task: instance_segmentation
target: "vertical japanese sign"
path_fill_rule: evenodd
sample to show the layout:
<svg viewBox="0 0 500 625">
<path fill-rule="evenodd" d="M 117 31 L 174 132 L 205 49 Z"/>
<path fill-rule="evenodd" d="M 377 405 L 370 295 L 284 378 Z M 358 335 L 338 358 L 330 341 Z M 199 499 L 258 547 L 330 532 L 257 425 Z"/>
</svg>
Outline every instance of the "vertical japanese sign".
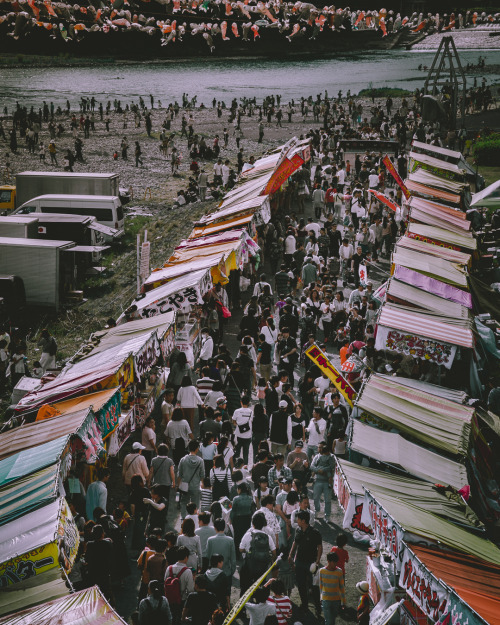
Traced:
<svg viewBox="0 0 500 625">
<path fill-rule="evenodd" d="M 356 395 L 356 393 L 354 389 L 336 369 L 329 360 L 322 350 L 315 344 L 314 344 L 308 348 L 305 353 L 320 369 L 333 382 L 335 386 L 352 408 Z"/>
<path fill-rule="evenodd" d="M 408 189 L 399 175 L 394 166 L 394 165 L 387 154 L 382 161 L 388 171 L 392 176 L 398 185 L 401 189 L 407 200 L 409 199 L 411 195 Z"/>
</svg>

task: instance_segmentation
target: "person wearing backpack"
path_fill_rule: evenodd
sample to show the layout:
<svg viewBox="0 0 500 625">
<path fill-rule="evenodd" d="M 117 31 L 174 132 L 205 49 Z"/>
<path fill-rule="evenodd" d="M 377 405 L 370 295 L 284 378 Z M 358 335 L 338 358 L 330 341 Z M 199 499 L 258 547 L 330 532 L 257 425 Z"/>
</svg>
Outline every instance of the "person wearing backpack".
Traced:
<svg viewBox="0 0 500 625">
<path fill-rule="evenodd" d="M 246 591 L 271 565 L 276 556 L 276 546 L 275 542 L 263 529 L 267 523 L 266 519 L 263 513 L 257 512 L 252 519 L 252 527 L 246 532 L 241 540 L 239 550 L 246 557 L 240 571 L 240 596 L 242 596 Z"/>
<path fill-rule="evenodd" d="M 219 606 L 224 612 L 228 612 L 230 608 L 230 586 L 230 582 L 228 585 L 228 577 L 223 573 L 224 557 L 220 554 L 215 554 L 211 556 L 210 563 L 210 568 L 206 569 L 205 576 L 207 579 L 207 590 L 214 594 L 218 602 Z"/>
<path fill-rule="evenodd" d="M 183 608 L 186 600 L 189 594 L 194 591 L 194 578 L 191 570 L 187 565 L 188 560 L 190 553 L 187 547 L 182 546 L 177 548 L 177 561 L 174 565 L 168 566 L 165 572 L 164 593 L 170 607 L 172 614 L 172 621 L 173 625 L 179 625 Z"/>
<path fill-rule="evenodd" d="M 249 494 L 247 485 L 244 483 L 240 483 L 237 489 L 238 495 L 234 498 L 230 514 L 230 517 L 233 529 L 235 544 L 239 544 L 242 537 L 249 528 L 250 528 L 252 516 L 256 509 L 256 506 L 252 496 Z"/>
<path fill-rule="evenodd" d="M 204 574 L 198 574 L 195 579 L 195 588 L 194 592 L 190 593 L 183 609 L 182 616 L 182 622 L 189 622 L 193 625 L 208 625 L 212 615 L 218 607 L 216 596 L 207 589 L 208 581 Z"/>
<path fill-rule="evenodd" d="M 160 581 L 154 580 L 149 583 L 148 592 L 148 597 L 142 599 L 139 605 L 139 625 L 172 625 L 172 615 L 168 601 L 163 595 L 163 587 Z"/>
<path fill-rule="evenodd" d="M 214 465 L 210 472 L 210 480 L 212 487 L 212 501 L 217 501 L 224 497 L 228 497 L 233 484 L 229 467 L 226 467 L 223 454 L 219 454 L 214 457 Z"/>
</svg>

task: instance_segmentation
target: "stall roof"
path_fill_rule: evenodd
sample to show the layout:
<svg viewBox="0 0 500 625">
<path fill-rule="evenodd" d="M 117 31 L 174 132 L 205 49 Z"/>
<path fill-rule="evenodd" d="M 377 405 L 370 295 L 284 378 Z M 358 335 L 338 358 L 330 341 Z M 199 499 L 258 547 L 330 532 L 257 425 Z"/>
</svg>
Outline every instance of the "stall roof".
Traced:
<svg viewBox="0 0 500 625">
<path fill-rule="evenodd" d="M 92 412 L 88 407 L 70 414 L 57 416 L 46 420 L 25 424 L 21 426 L 0 434 L 0 460 L 8 457 L 17 452 L 32 448 L 51 440 L 65 436 L 73 435 L 77 433 Z"/>
<path fill-rule="evenodd" d="M 108 349 L 101 353 L 93 355 L 74 363 L 70 363 L 55 379 L 41 385 L 21 399 L 16 409 L 20 412 L 37 409 L 42 405 L 65 399 L 85 392 L 90 387 L 116 374 L 129 356 L 139 353 L 149 339 L 152 332 L 150 332 L 131 339 Z"/>
<path fill-rule="evenodd" d="M 469 309 L 459 304 L 433 294 L 428 291 L 418 288 L 396 279 L 394 277 L 389 280 L 386 295 L 395 298 L 397 302 L 406 304 L 406 302 L 444 317 L 469 319 Z"/>
<path fill-rule="evenodd" d="M 459 207 L 461 199 L 459 195 L 443 190 L 434 188 L 418 182 L 416 182 L 410 179 L 406 179 L 405 184 L 411 194 L 419 196 L 434 198 L 439 201 L 439 200 L 453 204 Z"/>
<path fill-rule="evenodd" d="M 90 408 L 95 412 L 98 412 L 111 398 L 115 393 L 119 391 L 119 387 L 108 390 L 105 390 L 92 393 L 69 399 L 64 401 L 56 402 L 50 405 L 57 411 L 57 413 L 62 415 L 75 412 L 77 410 L 84 410 Z"/>
<path fill-rule="evenodd" d="M 450 180 L 435 175 L 428 171 L 422 169 L 418 169 L 414 172 L 409 174 L 409 180 L 414 182 L 433 187 L 435 189 L 445 192 L 449 192 L 458 195 L 468 188 L 468 184 Z"/>
<path fill-rule="evenodd" d="M 15 584 L 7 586 L 2 589 L 2 599 L 0 602 L 0 617 L 6 614 L 11 615 L 3 618 L 9 619 L 18 618 L 21 609 L 25 613 L 30 607 L 46 603 L 55 599 L 68 596 L 69 591 L 66 585 L 66 580 L 62 578 L 60 569 L 54 568 Z M 33 621 L 29 621 L 24 620 L 22 625 L 33 625 Z M 0 619 L 2 623 L 5 621 Z"/>
<path fill-rule="evenodd" d="M 272 176 L 272 172 L 270 172 L 259 176 L 254 179 L 251 179 L 241 185 L 237 186 L 225 195 L 219 209 L 225 209 L 231 206 L 231 207 L 244 201 L 247 201 L 260 195 L 265 188 Z"/>
<path fill-rule="evenodd" d="M 59 465 L 54 464 L 37 472 L 22 478 L 1 488 L 0 489 L 0 526 L 4 525 L 15 519 L 52 502 L 60 496 L 60 474 Z"/>
<path fill-rule="evenodd" d="M 427 154 L 411 151 L 409 155 L 409 158 L 421 163 L 423 163 L 432 167 L 439 168 L 444 170 L 449 171 L 457 175 L 465 175 L 466 171 L 458 165 L 454 163 L 443 160 Z"/>
<path fill-rule="evenodd" d="M 113 610 L 97 586 L 90 588 L 54 600 L 0 619 L 0 625 L 53 625 L 57 623 L 64 623 L 64 625 L 126 625 L 125 621 Z"/>
<path fill-rule="evenodd" d="M 375 415 L 392 426 L 433 447 L 453 454 L 466 455 L 468 451 L 471 424 L 474 414 L 474 409 L 436 396 L 398 383 L 398 378 L 385 376 L 373 373 L 364 384 L 355 402 L 357 407 Z"/>
<path fill-rule="evenodd" d="M 455 403 L 461 405 L 465 404 L 468 397 L 467 392 L 440 386 L 412 378 L 398 377 L 396 379 L 398 384 L 408 387 L 410 389 L 415 389 Z"/>
<path fill-rule="evenodd" d="M 471 555 L 465 555 L 461 553 L 442 553 L 422 546 L 412 545 L 411 549 L 426 568 L 436 577 L 440 579 L 451 588 L 476 612 L 489 623 L 497 622 L 500 612 L 500 566 L 493 564 L 487 563 Z"/>
<path fill-rule="evenodd" d="M 29 552 L 54 541 L 57 536 L 61 507 L 66 504 L 62 497 L 38 510 L 33 511 L 3 526 L 0 535 L 0 563 L 4 563 L 18 556 Z"/>
<path fill-rule="evenodd" d="M 127 342 L 134 338 L 138 338 L 142 336 L 150 336 L 152 331 L 156 331 L 159 338 L 161 339 L 169 329 L 175 320 L 175 312 L 171 311 L 154 317 L 135 320 L 118 325 L 116 327 L 94 333 L 91 338 L 92 343 L 98 342 L 89 353 L 84 356 L 85 358 L 107 350 L 110 348 Z"/>
<path fill-rule="evenodd" d="M 204 226 L 196 226 L 191 232 L 189 236 L 190 239 L 196 239 L 200 237 L 205 237 L 218 232 L 223 232 L 232 228 L 240 228 L 248 225 L 254 217 L 254 215 L 244 215 L 241 217 L 233 217 L 224 221 L 219 221 L 215 223 L 211 223 Z"/>
<path fill-rule="evenodd" d="M 407 233 L 413 235 L 430 238 L 430 239 L 472 250 L 477 249 L 477 239 L 469 232 L 458 233 L 445 228 L 424 224 L 410 222 L 408 225 Z"/>
<path fill-rule="evenodd" d="M 462 155 L 460 152 L 454 151 L 427 143 L 417 141 L 413 141 L 412 146 L 413 150 L 417 151 L 417 153 L 432 154 L 436 154 L 446 159 L 450 162 L 457 162 L 462 159 Z"/>
<path fill-rule="evenodd" d="M 216 233 L 221 232 L 237 227 L 243 227 L 249 224 L 255 216 L 251 214 L 233 217 L 223 221 L 212 222 L 206 225 L 194 227 L 188 239 L 195 239 L 201 237 L 208 236 Z"/>
<path fill-rule="evenodd" d="M 0 487 L 20 479 L 51 465 L 58 464 L 61 460 L 63 454 L 69 442 L 69 435 L 63 435 L 47 442 L 14 454 L 0 461 Z"/>
<path fill-rule="evenodd" d="M 458 489 L 469 483 L 465 466 L 413 443 L 408 441 L 398 434 L 383 431 L 353 419 L 353 428 L 351 444 L 351 449 L 368 457 L 393 466 L 400 467 L 411 475 L 433 483 L 439 483 L 452 486 Z"/>
<path fill-rule="evenodd" d="M 478 193 L 474 194 L 470 203 L 470 206 L 476 206 L 494 208 L 500 208 L 500 180 L 496 181 Z"/>
<path fill-rule="evenodd" d="M 462 525 L 477 529 L 484 527 L 479 519 L 463 500 L 450 498 L 438 491 L 434 485 L 420 480 L 404 477 L 379 470 L 361 466 L 345 460 L 338 458 L 336 460 L 345 477 L 350 490 L 356 494 L 363 495 L 366 487 L 372 494 L 379 493 L 397 496 L 439 516 Z"/>
<path fill-rule="evenodd" d="M 472 298 L 471 293 L 467 291 L 446 283 L 443 281 L 425 275 L 405 266 L 399 265 L 395 265 L 393 276 L 400 281 L 431 293 L 449 301 L 457 303 L 469 309 L 473 308 Z"/>
<path fill-rule="evenodd" d="M 410 238 L 407 236 L 402 236 L 397 242 L 397 246 L 419 252 L 423 254 L 427 254 L 464 266 L 468 265 L 471 258 L 470 254 L 465 253 L 423 241 Z"/>
<path fill-rule="evenodd" d="M 474 339 L 472 329 L 472 322 L 462 319 L 443 318 L 426 311 L 419 311 L 387 302 L 382 306 L 378 321 L 379 325 L 424 337 L 433 339 L 454 345 L 470 348 L 474 348 Z"/>
<path fill-rule="evenodd" d="M 408 268 L 436 278 L 448 283 L 461 287 L 467 287 L 467 271 L 462 267 L 454 263 L 438 257 L 432 256 L 397 245 L 392 257 L 392 262 L 396 265 L 401 265 Z"/>
<path fill-rule="evenodd" d="M 379 493 L 372 495 L 384 509 L 405 531 L 428 540 L 439 543 L 461 553 L 476 556 L 486 562 L 500 566 L 500 549 L 492 542 L 447 521 L 417 506 L 395 497 L 384 494 Z M 405 540 L 411 544 L 412 540 Z"/>
<path fill-rule="evenodd" d="M 207 224 L 222 220 L 226 220 L 231 217 L 235 217 L 243 212 L 254 212 L 265 204 L 269 200 L 269 196 L 265 195 L 263 196 L 257 196 L 248 200 L 245 200 L 238 203 L 225 209 L 220 209 L 215 211 L 200 218 L 196 223 L 199 227 L 203 224 Z"/>
<path fill-rule="evenodd" d="M 409 199 L 410 213 L 410 218 L 423 223 L 433 225 L 458 232 L 467 231 L 471 231 L 471 222 L 466 219 L 466 214 L 460 210 L 452 208 L 436 202 L 430 201 L 426 199 L 413 196 Z"/>
<path fill-rule="evenodd" d="M 225 252 L 219 252 L 210 256 L 177 264 L 170 264 L 167 262 L 164 267 L 154 270 L 151 274 L 145 281 L 143 286 L 147 285 L 150 291 L 150 286 L 158 283 L 165 283 L 186 274 L 205 269 L 209 269 L 218 265 L 224 257 Z"/>
<path fill-rule="evenodd" d="M 139 312 L 151 306 L 160 300 L 164 300 L 182 289 L 194 287 L 204 282 L 210 287 L 212 283 L 209 275 L 210 269 L 205 269 L 177 278 L 145 293 L 144 297 L 137 298 L 134 303 L 137 307 Z M 197 297 L 193 304 L 201 304 Z M 123 327 L 121 324 L 119 328 Z M 158 317 L 152 317 L 153 319 Z M 176 314 L 172 312 L 171 314 Z"/>
</svg>

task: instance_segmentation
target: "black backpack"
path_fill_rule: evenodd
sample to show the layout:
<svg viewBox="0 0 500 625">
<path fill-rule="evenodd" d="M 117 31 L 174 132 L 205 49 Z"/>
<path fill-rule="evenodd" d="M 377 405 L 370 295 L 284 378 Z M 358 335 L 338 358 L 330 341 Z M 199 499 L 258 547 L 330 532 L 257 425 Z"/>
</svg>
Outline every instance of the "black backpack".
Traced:
<svg viewBox="0 0 500 625">
<path fill-rule="evenodd" d="M 252 531 L 252 536 L 247 558 L 246 560 L 252 574 L 261 574 L 270 566 L 272 559 L 272 555 L 269 546 L 269 537 L 266 533 L 259 531 Z"/>
<path fill-rule="evenodd" d="M 216 501 L 220 500 L 220 498 L 229 496 L 229 480 L 228 482 L 229 470 L 227 469 L 224 477 L 221 481 L 215 474 L 214 477 L 214 482 L 212 486 L 212 501 Z"/>
<path fill-rule="evenodd" d="M 166 599 L 162 596 L 156 607 L 153 606 L 148 596 L 144 601 L 147 607 L 147 617 L 146 622 L 150 625 L 163 625 L 165 621 L 162 617 L 162 608 Z"/>
</svg>

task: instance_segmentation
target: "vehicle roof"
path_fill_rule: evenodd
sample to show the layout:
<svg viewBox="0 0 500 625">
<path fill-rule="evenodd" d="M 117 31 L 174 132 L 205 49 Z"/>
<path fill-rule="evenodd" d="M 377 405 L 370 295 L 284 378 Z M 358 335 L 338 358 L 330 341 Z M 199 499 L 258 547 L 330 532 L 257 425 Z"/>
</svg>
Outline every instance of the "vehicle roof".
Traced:
<svg viewBox="0 0 500 625">
<path fill-rule="evenodd" d="M 117 176 L 119 175 L 116 173 L 77 173 L 65 172 L 57 173 L 59 172 L 37 171 L 25 171 L 17 174 L 16 176 L 45 176 L 51 178 L 59 177 L 74 178 L 107 178 Z"/>
<path fill-rule="evenodd" d="M 72 246 L 76 244 L 72 241 L 61 241 L 53 240 L 35 239 L 0 237 L 0 246 L 10 246 L 39 247 L 54 248 Z"/>
<path fill-rule="evenodd" d="M 36 216 L 26 215 L 9 215 L 7 216 L 0 216 L 0 224 L 4 223 L 11 224 L 27 224 L 34 223 L 38 222 L 38 218 Z"/>
<path fill-rule="evenodd" d="M 94 216 L 82 215 L 51 213 L 33 213 L 36 217 L 39 223 L 56 222 L 60 222 L 87 223 L 91 223 L 97 219 Z"/>
<path fill-rule="evenodd" d="M 94 195 L 72 194 L 44 194 L 42 195 L 36 196 L 28 201 L 24 202 L 23 206 L 24 205 L 35 200 L 42 199 L 55 199 L 64 201 L 65 200 L 69 201 L 74 200 L 80 200 L 84 201 L 91 200 L 103 200 L 116 199 L 120 200 L 118 196 L 106 195 Z"/>
</svg>

